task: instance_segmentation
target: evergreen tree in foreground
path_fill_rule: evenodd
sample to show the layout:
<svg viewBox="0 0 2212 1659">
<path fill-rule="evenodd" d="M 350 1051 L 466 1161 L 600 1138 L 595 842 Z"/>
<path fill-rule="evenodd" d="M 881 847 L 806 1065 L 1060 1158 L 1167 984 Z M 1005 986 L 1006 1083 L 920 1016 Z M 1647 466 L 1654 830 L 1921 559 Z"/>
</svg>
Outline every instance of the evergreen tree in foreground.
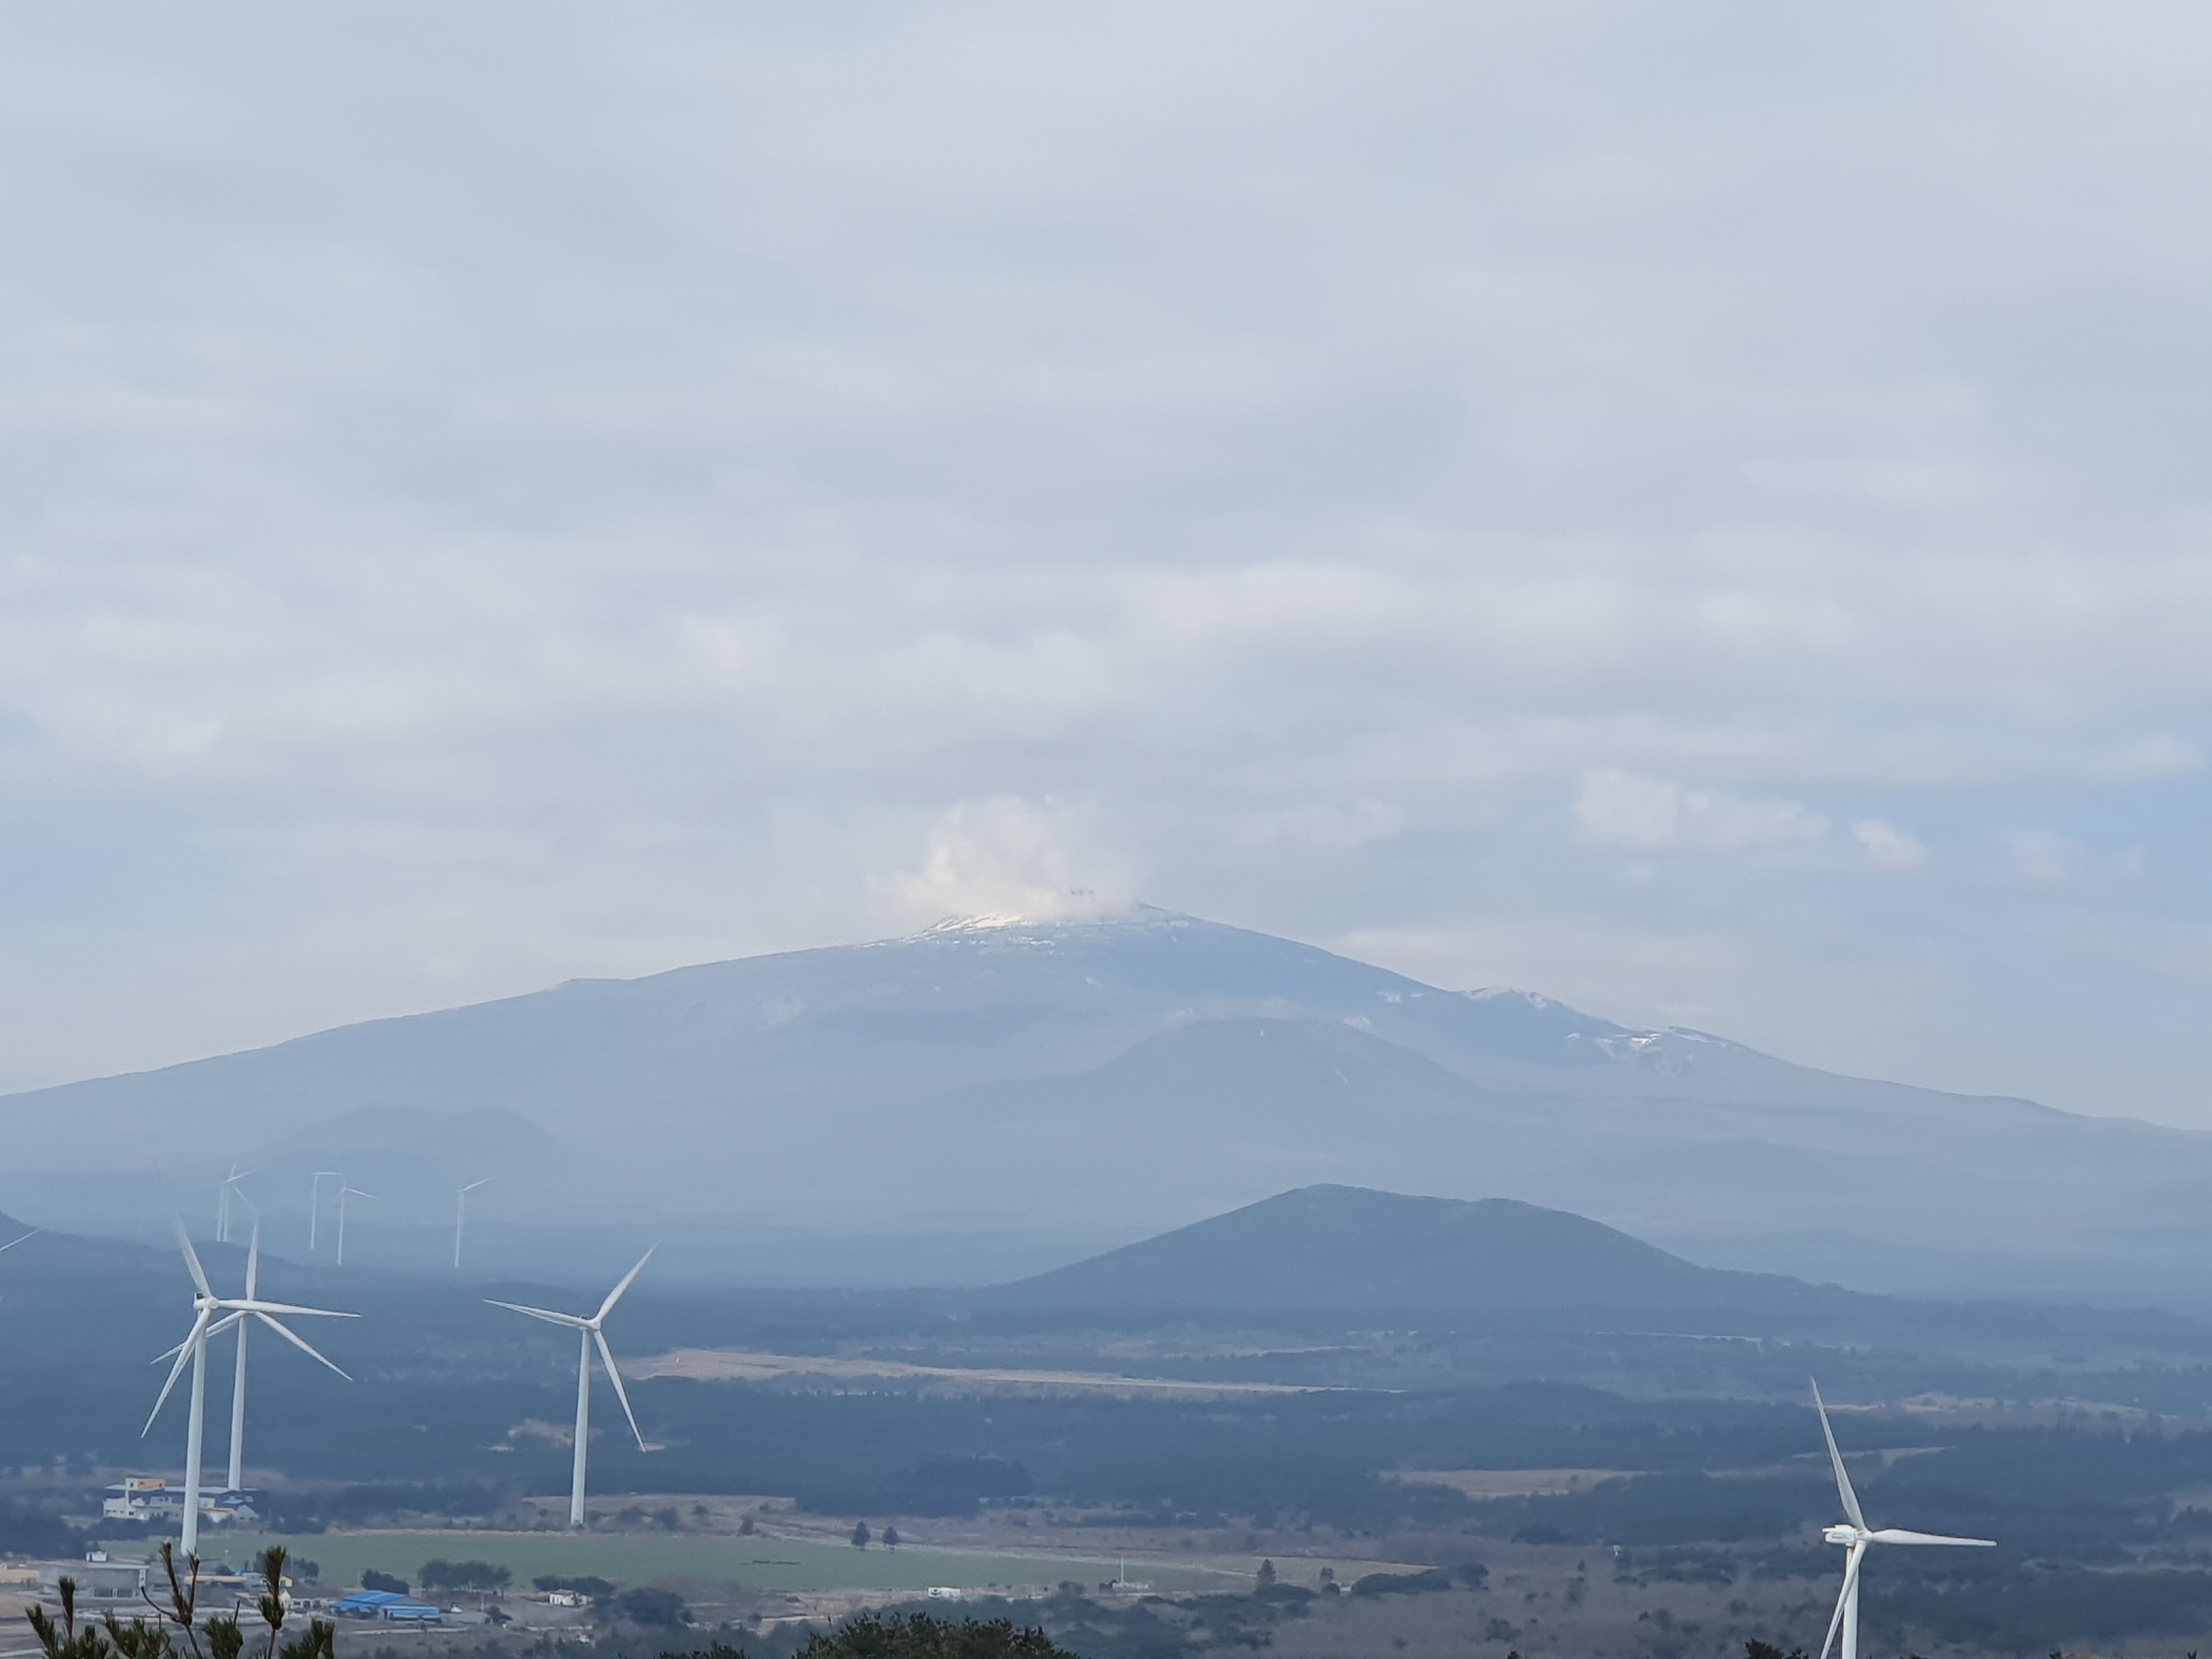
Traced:
<svg viewBox="0 0 2212 1659">
<path fill-rule="evenodd" d="M 150 1621 L 142 1616 L 125 1621 L 110 1613 L 80 1626 L 76 1614 L 76 1580 L 65 1576 L 58 1582 L 62 1613 L 58 1620 L 38 1605 L 25 1614 L 45 1659 L 247 1659 L 248 1633 L 236 1617 L 198 1618 L 196 1607 L 199 1563 L 190 1558 L 180 1571 L 171 1543 L 161 1546 L 161 1564 L 166 1581 L 167 1603 L 146 1598 L 155 1617 Z M 325 1620 L 312 1620 L 307 1631 L 279 1644 L 287 1617 L 283 1585 L 287 1553 L 281 1547 L 264 1551 L 256 1564 L 264 1584 L 256 1608 L 266 1632 L 250 1659 L 334 1659 L 334 1626 Z"/>
</svg>

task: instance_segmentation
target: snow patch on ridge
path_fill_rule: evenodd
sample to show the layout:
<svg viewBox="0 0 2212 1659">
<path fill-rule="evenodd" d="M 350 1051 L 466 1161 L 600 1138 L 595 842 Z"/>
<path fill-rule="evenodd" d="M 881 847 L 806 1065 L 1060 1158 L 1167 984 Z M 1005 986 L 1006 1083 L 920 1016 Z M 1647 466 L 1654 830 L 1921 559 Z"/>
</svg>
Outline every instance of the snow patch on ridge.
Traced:
<svg viewBox="0 0 2212 1659">
<path fill-rule="evenodd" d="M 1046 943 L 1109 931 L 1164 932 L 1183 930 L 1200 925 L 1196 918 L 1139 902 L 1089 915 L 1045 917 L 1012 912 L 994 912 L 945 917 L 915 933 L 870 943 L 869 949 L 926 942 L 1019 936 L 1031 942 Z"/>
</svg>

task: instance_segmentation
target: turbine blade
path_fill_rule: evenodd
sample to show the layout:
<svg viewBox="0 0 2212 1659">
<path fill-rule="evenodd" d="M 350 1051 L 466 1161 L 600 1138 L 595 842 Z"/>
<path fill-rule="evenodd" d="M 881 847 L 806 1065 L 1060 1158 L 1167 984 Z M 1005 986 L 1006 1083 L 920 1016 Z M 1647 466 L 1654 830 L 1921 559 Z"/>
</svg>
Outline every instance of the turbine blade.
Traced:
<svg viewBox="0 0 2212 1659">
<path fill-rule="evenodd" d="M 586 1328 L 590 1322 L 580 1317 L 501 1301 L 486 1298 L 487 1304 L 521 1313 L 532 1317 L 572 1328 Z"/>
<path fill-rule="evenodd" d="M 1906 1529 L 1888 1528 L 1872 1532 L 1869 1536 L 1872 1542 L 1914 1546 L 1946 1546 L 1994 1547 L 1996 1540 L 1927 1534 Z"/>
<path fill-rule="evenodd" d="M 213 1294 L 206 1275 L 179 1218 L 173 1217 L 173 1224 L 179 1243 L 194 1284 L 203 1297 L 212 1297 Z"/>
<path fill-rule="evenodd" d="M 250 1302 L 255 1298 L 258 1285 L 259 1223 L 258 1212 L 252 1227 L 245 1280 L 246 1299 Z"/>
<path fill-rule="evenodd" d="M 594 1316 L 594 1322 L 605 1319 L 641 1272 L 657 1249 L 657 1245 L 648 1250 L 609 1294 Z"/>
<path fill-rule="evenodd" d="M 1812 1389 L 1845 1516 L 1851 1525 L 1863 1531 L 1868 1528 L 1854 1491 L 1850 1481 L 1815 1381 Z"/>
<path fill-rule="evenodd" d="M 346 1380 L 353 1381 L 349 1375 L 287 1327 L 265 1313 L 257 1313 L 255 1316 L 270 1328 L 318 1361 Z"/>
<path fill-rule="evenodd" d="M 592 1334 L 603 1364 L 623 1406 L 641 1450 L 645 1451 L 647 1448 L 628 1400 L 624 1386 L 608 1343 L 601 1332 L 593 1328 Z"/>
<path fill-rule="evenodd" d="M 0 1244 L 0 1252 L 12 1249 L 35 1236 L 41 1230 L 34 1229 L 4 1244 Z"/>
<path fill-rule="evenodd" d="M 211 1316 L 208 1310 L 203 1310 L 197 1315 L 191 1329 L 176 1352 L 175 1362 L 145 1425 L 142 1430 L 142 1438 L 148 1434 L 185 1367 L 191 1361 L 195 1346 L 202 1339 Z"/>
<path fill-rule="evenodd" d="M 1866 1547 L 1863 1543 L 1854 1543 L 1850 1549 L 1844 1577 L 1827 1632 L 1820 1653 L 1820 1659 L 1827 1659 L 1843 1617 L 1844 1608 L 1851 1592 Z"/>
<path fill-rule="evenodd" d="M 261 1314 L 285 1314 L 296 1316 L 361 1317 L 356 1313 L 321 1310 L 253 1299 L 235 1303 L 225 1303 L 221 1304 L 240 1311 Z"/>
<path fill-rule="evenodd" d="M 243 1313 L 233 1313 L 210 1326 L 207 1334 L 210 1340 L 229 1330 L 246 1316 Z M 189 1336 L 185 1340 L 164 1352 L 148 1363 L 156 1364 L 173 1358 L 185 1349 L 191 1340 Z"/>
</svg>

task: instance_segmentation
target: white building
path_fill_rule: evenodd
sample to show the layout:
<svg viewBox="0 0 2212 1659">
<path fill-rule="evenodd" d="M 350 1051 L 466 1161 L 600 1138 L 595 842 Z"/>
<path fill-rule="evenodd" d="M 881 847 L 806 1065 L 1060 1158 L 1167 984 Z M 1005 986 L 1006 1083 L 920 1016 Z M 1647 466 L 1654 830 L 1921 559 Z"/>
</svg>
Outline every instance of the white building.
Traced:
<svg viewBox="0 0 2212 1659">
<path fill-rule="evenodd" d="M 181 1516 L 185 1500 L 185 1487 L 168 1485 L 158 1477 L 131 1477 L 109 1486 L 102 1506 L 103 1518 L 126 1521 L 174 1521 Z M 198 1504 L 204 1522 L 259 1521 L 259 1492 L 249 1490 L 202 1490 Z"/>
</svg>

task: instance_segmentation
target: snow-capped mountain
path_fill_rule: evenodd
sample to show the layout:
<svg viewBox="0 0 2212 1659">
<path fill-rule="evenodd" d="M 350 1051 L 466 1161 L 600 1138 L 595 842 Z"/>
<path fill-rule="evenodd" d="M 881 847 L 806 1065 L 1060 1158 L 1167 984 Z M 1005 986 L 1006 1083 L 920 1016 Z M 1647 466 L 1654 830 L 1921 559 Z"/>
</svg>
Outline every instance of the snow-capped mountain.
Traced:
<svg viewBox="0 0 2212 1659">
<path fill-rule="evenodd" d="M 1587 1214 L 1702 1260 L 1890 1287 L 2126 1289 L 2156 1270 L 2181 1285 L 2206 1243 L 2212 1136 L 1812 1072 L 1698 1031 L 1635 1030 L 1519 990 L 1446 991 L 1307 945 L 1148 908 L 1110 920 L 1038 925 L 998 918 L 945 924 L 902 939 L 722 962 L 629 981 L 576 981 L 526 997 L 338 1029 L 241 1054 L 0 1098 L 0 1206 L 59 1172 L 198 1170 L 266 1146 L 312 1144 L 314 1123 L 368 1109 L 402 1109 L 426 1158 L 439 1150 L 421 1112 L 515 1112 L 566 1147 L 574 1200 L 603 1213 L 775 1226 L 794 1233 L 931 1232 L 1126 1239 L 1316 1182 L 1530 1201 Z M 563 1179 L 539 1152 L 534 1180 L 549 1196 Z"/>
</svg>

